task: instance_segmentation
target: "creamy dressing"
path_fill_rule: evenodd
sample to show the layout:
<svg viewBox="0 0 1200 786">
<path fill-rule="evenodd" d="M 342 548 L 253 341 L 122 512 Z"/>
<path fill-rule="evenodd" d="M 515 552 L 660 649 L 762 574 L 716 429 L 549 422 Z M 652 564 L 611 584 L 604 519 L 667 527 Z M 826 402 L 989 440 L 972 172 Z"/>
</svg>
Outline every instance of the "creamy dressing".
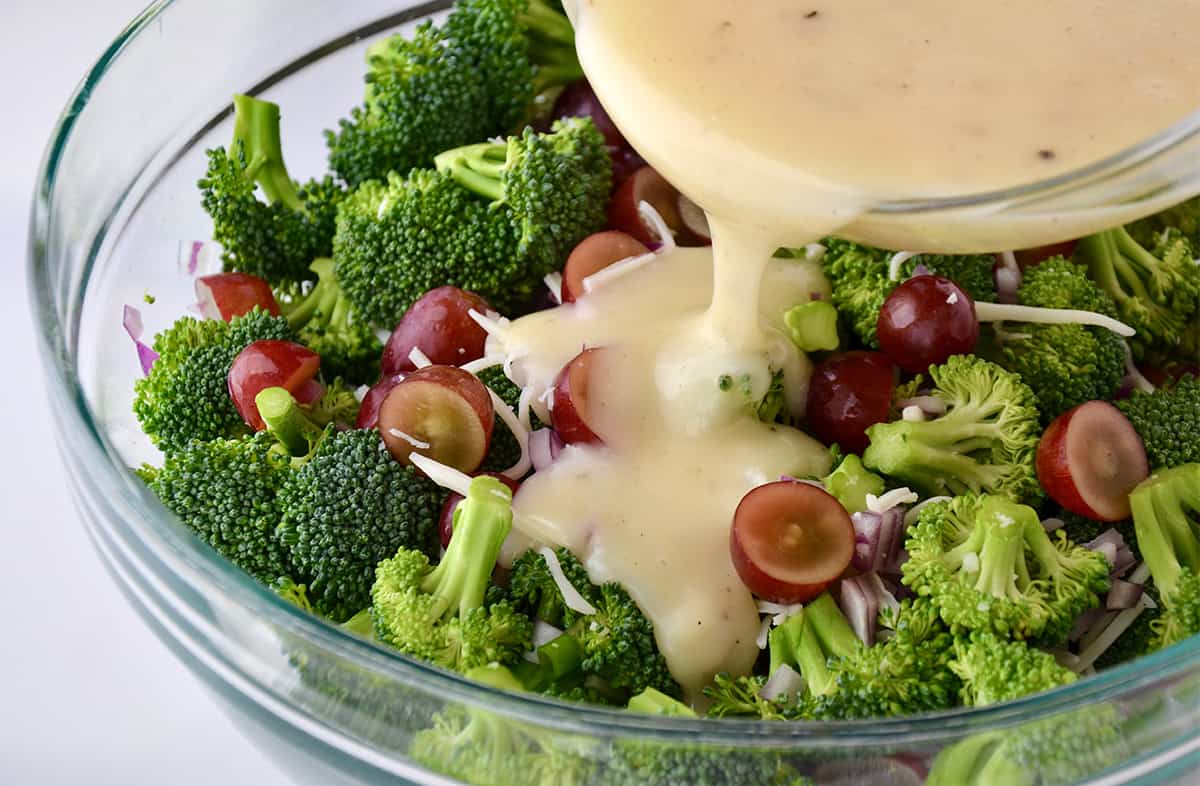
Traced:
<svg viewBox="0 0 1200 786">
<path fill-rule="evenodd" d="M 729 531 L 733 510 L 748 489 L 783 475 L 822 475 L 831 460 L 825 448 L 796 429 L 759 423 L 749 408 L 781 370 L 793 413 L 802 411 L 811 365 L 782 332 L 783 309 L 829 292 L 815 262 L 770 259 L 777 246 L 800 246 L 836 230 L 885 247 L 901 236 L 917 249 L 996 250 L 1077 236 L 1124 220 L 1121 208 L 1004 224 L 984 212 L 966 212 L 936 224 L 923 217 L 887 222 L 869 214 L 884 199 L 958 195 L 1011 187 L 1071 171 L 1147 138 L 1200 106 L 1200 62 L 1185 36 L 1200 25 L 1200 0 L 1113 3 L 1100 0 L 1016 0 L 987 4 L 940 0 L 893 4 L 874 0 L 567 0 L 584 69 L 612 117 L 645 158 L 707 211 L 713 232 L 713 250 L 671 249 L 569 305 L 525 317 L 495 332 L 488 351 L 506 355 L 513 379 L 538 397 L 535 409 L 546 420 L 547 396 L 560 369 L 585 347 L 606 347 L 590 379 L 591 426 L 605 439 L 602 447 L 568 447 L 552 465 L 529 478 L 514 499 L 515 531 L 524 542 L 567 547 L 582 559 L 593 579 L 622 582 L 651 620 L 672 672 L 693 699 L 716 672 L 746 673 L 757 658 L 758 611 L 729 559 Z"/>
</svg>

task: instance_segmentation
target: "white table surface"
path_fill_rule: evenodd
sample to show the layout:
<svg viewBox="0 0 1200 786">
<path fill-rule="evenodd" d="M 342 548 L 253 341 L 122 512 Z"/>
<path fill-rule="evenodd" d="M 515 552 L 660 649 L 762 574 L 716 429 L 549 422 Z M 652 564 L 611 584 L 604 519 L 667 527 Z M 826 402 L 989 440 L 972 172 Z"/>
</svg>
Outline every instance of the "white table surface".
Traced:
<svg viewBox="0 0 1200 786">
<path fill-rule="evenodd" d="M 209 696 L 135 616 L 100 565 L 66 495 L 60 463 L 53 444 L 26 296 L 25 249 L 29 205 L 36 169 L 57 115 L 79 80 L 105 46 L 148 0 L 0 0 L 0 205 L 0 335 L 5 336 L 7 374 L 0 391 L 6 449 L 0 455 L 0 532 L 0 617 L 5 632 L 0 636 L 0 784 L 7 786 L 120 786 L 205 784 L 271 786 L 288 783 L 282 774 L 237 732 Z"/>
</svg>

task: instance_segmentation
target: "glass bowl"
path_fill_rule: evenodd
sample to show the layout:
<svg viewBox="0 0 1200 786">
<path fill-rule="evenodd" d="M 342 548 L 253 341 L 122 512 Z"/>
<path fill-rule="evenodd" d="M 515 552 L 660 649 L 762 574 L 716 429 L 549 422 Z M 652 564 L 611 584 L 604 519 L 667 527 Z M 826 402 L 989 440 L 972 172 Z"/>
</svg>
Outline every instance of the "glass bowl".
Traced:
<svg viewBox="0 0 1200 786">
<path fill-rule="evenodd" d="M 797 724 L 653 718 L 498 692 L 373 645 L 297 610 L 226 563 L 163 509 L 127 468 L 155 458 L 129 411 L 137 358 L 120 325 L 123 304 L 140 306 L 150 332 L 163 328 L 188 308 L 192 290 L 179 251 L 211 231 L 194 185 L 204 168 L 203 149 L 225 143 L 230 133 L 229 96 L 237 91 L 264 95 L 283 106 L 285 144 L 293 174 L 302 178 L 323 170 L 322 135 L 360 96 L 363 41 L 443 10 L 447 2 L 302 0 L 179 0 L 151 6 L 118 37 L 82 81 L 50 141 L 36 195 L 30 239 L 31 291 L 68 482 L 89 535 L 114 579 L 149 626 L 221 701 L 231 717 L 299 783 L 455 783 L 409 757 L 412 740 L 438 713 L 488 713 L 535 736 L 545 751 L 571 752 L 595 763 L 588 783 L 616 782 L 610 763 L 613 747 L 636 743 L 680 755 L 704 751 L 785 760 L 823 784 L 917 784 L 943 747 L 942 767 L 987 746 L 1049 740 L 1034 774 L 1044 783 L 1183 783 L 1200 760 L 1200 638 L 1062 689 L 1006 705 L 909 719 L 830 724 Z M 897 227 L 944 219 L 954 210 L 985 210 L 1012 222 L 1063 208 L 1145 213 L 1197 190 L 1196 117 L 1160 137 L 1073 177 L 997 195 L 964 196 L 933 203 L 888 205 L 867 219 Z M 515 775 L 498 765 L 487 782 L 532 782 L 533 769 Z M 1097 717 L 1110 724 L 1108 737 L 1094 732 Z M 686 782 L 678 776 L 644 783 Z"/>
</svg>

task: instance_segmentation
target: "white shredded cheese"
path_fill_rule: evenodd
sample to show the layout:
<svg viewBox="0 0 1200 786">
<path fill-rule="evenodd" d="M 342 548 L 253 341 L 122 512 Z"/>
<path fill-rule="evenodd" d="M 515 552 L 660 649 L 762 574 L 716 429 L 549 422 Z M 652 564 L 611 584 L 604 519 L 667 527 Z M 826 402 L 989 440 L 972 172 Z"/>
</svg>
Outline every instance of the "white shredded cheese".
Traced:
<svg viewBox="0 0 1200 786">
<path fill-rule="evenodd" d="M 1136 335 L 1136 331 L 1124 323 L 1101 314 L 1082 310 L 1042 308 L 1022 305 L 981 302 L 975 302 L 977 319 L 982 322 L 992 322 L 1011 321 L 1040 324 L 1077 324 L 1101 327 L 1127 338 Z"/>
<path fill-rule="evenodd" d="M 582 285 L 585 292 L 590 293 L 602 286 L 635 270 L 639 269 L 655 259 L 657 255 L 653 252 L 620 260 L 583 279 Z"/>
<path fill-rule="evenodd" d="M 408 443 L 414 448 L 421 450 L 428 449 L 431 445 L 429 442 L 421 440 L 398 429 L 392 428 L 388 430 L 390 435 L 403 440 Z"/>
<path fill-rule="evenodd" d="M 761 650 L 767 648 L 771 626 L 771 617 L 766 617 L 761 620 L 759 633 L 756 639 L 756 645 Z"/>
<path fill-rule="evenodd" d="M 898 489 L 893 489 L 878 497 L 872 494 L 866 494 L 866 504 L 868 511 L 881 514 L 899 505 L 916 503 L 920 497 L 906 486 Z"/>
<path fill-rule="evenodd" d="M 917 252 L 901 251 L 892 255 L 889 262 L 889 280 L 894 281 L 899 281 L 900 279 L 903 265 L 909 260 L 919 255 Z"/>
<path fill-rule="evenodd" d="M 1136 620 L 1147 607 L 1145 600 L 1145 593 L 1133 607 L 1119 612 L 1105 628 L 1101 634 L 1079 654 L 1074 670 L 1080 672 L 1093 666 L 1095 662 Z"/>
<path fill-rule="evenodd" d="M 567 607 L 578 613 L 586 615 L 594 615 L 596 610 L 580 593 L 566 577 L 556 554 L 553 550 L 547 547 L 542 547 L 537 551 L 544 559 L 553 579 L 560 591 Z"/>
<path fill-rule="evenodd" d="M 418 347 L 414 346 L 409 354 L 409 359 L 418 369 L 427 367 L 433 365 L 432 360 Z"/>
<path fill-rule="evenodd" d="M 1122 341 L 1126 374 L 1129 380 L 1137 391 L 1148 393 L 1152 393 L 1156 391 L 1156 386 L 1142 374 L 1135 364 L 1131 348 L 1127 341 Z"/>
<path fill-rule="evenodd" d="M 468 316 L 487 332 L 492 335 L 502 339 L 510 320 L 490 311 L 487 315 L 482 314 L 473 308 L 468 311 Z"/>
<path fill-rule="evenodd" d="M 914 404 L 904 407 L 901 413 L 901 418 L 906 421 L 919 422 L 926 420 L 926 414 L 920 407 Z"/>
<path fill-rule="evenodd" d="M 665 221 L 653 206 L 649 202 L 642 200 L 638 206 L 638 211 L 641 218 L 657 235 L 663 251 L 673 250 L 676 246 L 674 236 Z"/>
<path fill-rule="evenodd" d="M 806 261 L 815 262 L 820 262 L 823 258 L 827 250 L 823 244 L 817 243 L 809 243 L 804 248 Z"/>
<path fill-rule="evenodd" d="M 408 455 L 409 461 L 439 486 L 458 493 L 464 497 L 468 496 L 472 478 L 458 470 L 421 454 L 415 452 Z"/>
<path fill-rule="evenodd" d="M 490 388 L 487 389 L 492 401 L 495 412 L 508 427 L 516 439 L 520 448 L 520 455 L 515 465 L 499 473 L 513 479 L 518 479 L 524 476 L 529 470 L 532 464 L 529 448 L 529 430 L 520 420 L 504 400 Z"/>
<path fill-rule="evenodd" d="M 365 398 L 370 389 L 370 387 L 366 385 L 361 385 L 354 390 L 354 396 L 360 404 Z"/>
<path fill-rule="evenodd" d="M 522 426 L 528 432 L 532 432 L 532 428 L 530 411 L 534 392 L 532 386 L 527 386 L 521 390 L 518 400 L 517 416 Z"/>
<path fill-rule="evenodd" d="M 475 375 L 487 369 L 502 365 L 504 362 L 504 358 L 500 356 L 486 356 L 461 365 L 461 369 Z"/>
<path fill-rule="evenodd" d="M 563 300 L 563 278 L 560 272 L 554 271 L 545 275 L 543 280 L 550 292 L 553 300 L 558 304 L 562 304 Z"/>
</svg>

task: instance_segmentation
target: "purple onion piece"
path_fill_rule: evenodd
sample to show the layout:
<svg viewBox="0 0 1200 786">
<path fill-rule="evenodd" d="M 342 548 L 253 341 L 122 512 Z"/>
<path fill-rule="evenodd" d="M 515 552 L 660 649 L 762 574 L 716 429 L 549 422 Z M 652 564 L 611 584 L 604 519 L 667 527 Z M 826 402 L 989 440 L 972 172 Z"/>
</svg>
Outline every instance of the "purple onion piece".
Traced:
<svg viewBox="0 0 1200 786">
<path fill-rule="evenodd" d="M 994 276 L 999 303 L 1013 304 L 1017 302 L 1017 293 L 1022 281 L 1022 274 L 1019 268 L 1014 268 L 1007 265 L 1000 265 L 995 268 Z"/>
<path fill-rule="evenodd" d="M 1092 550 L 1098 550 L 1099 547 L 1105 544 L 1111 544 L 1118 548 L 1125 546 L 1126 543 L 1121 533 L 1114 528 L 1109 528 L 1094 539 L 1085 544 L 1085 548 Z"/>
<path fill-rule="evenodd" d="M 777 667 L 759 691 L 759 695 L 763 698 L 772 701 L 783 696 L 797 696 L 803 688 L 805 683 L 801 675 L 785 663 Z"/>
<path fill-rule="evenodd" d="M 159 354 L 141 340 L 144 330 L 140 312 L 132 306 L 126 305 L 123 311 L 123 327 L 135 345 L 140 365 L 144 375 L 148 375 L 152 367 L 159 357 Z"/>
<path fill-rule="evenodd" d="M 1064 527 L 1066 523 L 1060 518 L 1051 517 L 1046 519 L 1041 522 L 1044 529 L 1048 534 Z"/>
<path fill-rule="evenodd" d="M 840 585 L 840 594 L 839 605 L 857 636 L 867 646 L 873 646 L 875 639 L 875 632 L 879 610 L 878 600 L 875 594 L 860 575 L 842 581 Z"/>
<path fill-rule="evenodd" d="M 551 445 L 553 432 L 548 427 L 532 431 L 529 436 L 528 445 L 531 461 L 535 471 L 541 471 L 550 465 L 554 459 L 554 452 Z"/>
<path fill-rule="evenodd" d="M 1101 608 L 1093 608 L 1084 613 L 1077 618 L 1067 640 L 1073 643 L 1078 641 L 1104 616 L 1105 610 Z"/>
<path fill-rule="evenodd" d="M 900 553 L 903 549 L 905 531 L 904 518 L 904 510 L 897 505 L 882 514 L 880 541 L 881 545 L 880 552 L 877 556 L 875 570 L 880 571 L 890 567 L 898 562 Z M 883 547 L 884 542 L 887 546 Z"/>
<path fill-rule="evenodd" d="M 873 512 L 860 512 L 852 515 L 851 519 L 855 530 L 855 549 L 852 565 L 856 570 L 863 571 L 873 570 L 879 550 L 883 516 Z"/>
<path fill-rule="evenodd" d="M 1113 579 L 1106 601 L 1106 609 L 1110 611 L 1118 611 L 1132 608 L 1142 596 L 1144 589 L 1142 585 L 1118 579 Z"/>
<path fill-rule="evenodd" d="M 909 278 L 914 278 L 922 276 L 928 276 L 933 275 L 933 271 L 922 263 L 918 263 L 914 268 Z"/>
</svg>

